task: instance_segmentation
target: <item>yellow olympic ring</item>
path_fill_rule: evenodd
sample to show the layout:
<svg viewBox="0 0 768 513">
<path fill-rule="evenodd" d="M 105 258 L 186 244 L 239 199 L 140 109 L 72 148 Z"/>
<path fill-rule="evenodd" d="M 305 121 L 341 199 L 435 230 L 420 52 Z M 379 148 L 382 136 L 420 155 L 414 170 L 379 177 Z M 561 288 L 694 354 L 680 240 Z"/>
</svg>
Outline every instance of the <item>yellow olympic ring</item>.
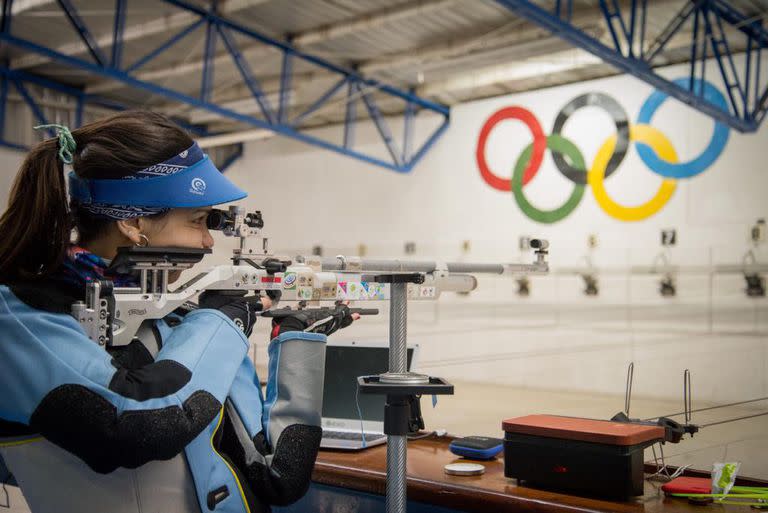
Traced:
<svg viewBox="0 0 768 513">
<path fill-rule="evenodd" d="M 610 198 L 605 189 L 603 180 L 608 163 L 613 154 L 616 141 L 615 134 L 606 139 L 598 151 L 592 166 L 588 173 L 587 179 L 597 202 L 608 215 L 622 221 L 637 221 L 645 219 L 655 214 L 669 201 L 676 189 L 676 179 L 664 179 L 654 197 L 642 205 L 630 207 L 620 205 Z M 672 144 L 664 134 L 652 126 L 641 124 L 630 126 L 630 140 L 644 143 L 651 147 L 662 160 L 672 163 L 678 163 L 678 158 Z"/>
</svg>

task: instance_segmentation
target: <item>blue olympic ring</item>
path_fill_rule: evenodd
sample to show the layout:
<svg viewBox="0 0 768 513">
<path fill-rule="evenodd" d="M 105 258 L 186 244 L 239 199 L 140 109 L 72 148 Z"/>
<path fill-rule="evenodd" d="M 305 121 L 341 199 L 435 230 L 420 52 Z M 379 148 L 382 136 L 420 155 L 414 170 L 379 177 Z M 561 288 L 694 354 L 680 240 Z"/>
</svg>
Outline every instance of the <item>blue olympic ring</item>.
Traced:
<svg viewBox="0 0 768 513">
<path fill-rule="evenodd" d="M 728 126 L 716 121 L 711 139 L 707 147 L 698 157 L 686 162 L 675 163 L 667 162 L 658 157 L 651 147 L 642 143 L 636 143 L 638 154 L 647 167 L 661 176 L 672 178 L 689 178 L 697 175 L 704 171 L 717 160 L 727 144 L 730 130 Z M 650 124 L 651 119 L 655 112 L 668 97 L 666 93 L 657 91 L 650 95 L 641 108 L 637 120 L 637 124 Z M 717 88 L 706 80 L 694 79 L 694 89 L 699 90 L 704 89 L 704 98 L 724 110 L 728 112 L 728 105 L 724 96 Z M 689 78 L 674 79 L 675 84 L 685 87 L 689 85 Z"/>
</svg>

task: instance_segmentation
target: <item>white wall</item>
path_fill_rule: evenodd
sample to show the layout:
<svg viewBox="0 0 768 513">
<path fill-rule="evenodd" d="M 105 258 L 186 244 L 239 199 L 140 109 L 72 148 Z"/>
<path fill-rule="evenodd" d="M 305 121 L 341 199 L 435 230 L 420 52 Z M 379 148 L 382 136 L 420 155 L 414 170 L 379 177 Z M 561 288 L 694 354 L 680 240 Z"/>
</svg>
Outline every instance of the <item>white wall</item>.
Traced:
<svg viewBox="0 0 768 513">
<path fill-rule="evenodd" d="M 7 206 L 8 196 L 16 174 L 24 157 L 24 153 L 19 151 L 3 147 L 0 147 L 0 208 L 3 212 Z"/>
<path fill-rule="evenodd" d="M 518 235 L 546 236 L 551 242 L 553 268 L 584 265 L 587 234 L 597 234 L 600 245 L 591 256 L 598 267 L 624 269 L 632 265 L 650 265 L 660 252 L 659 230 L 677 228 L 679 245 L 669 252 L 673 263 L 684 266 L 739 262 L 748 248 L 747 231 L 758 217 L 768 217 L 766 168 L 768 132 L 765 122 L 758 133 L 746 135 L 732 131 L 723 155 L 702 175 L 678 182 L 676 194 L 658 214 L 638 223 L 613 220 L 599 208 L 589 189 L 575 212 L 557 224 L 541 225 L 524 216 L 510 194 L 491 189 L 481 178 L 474 158 L 479 128 L 492 113 L 504 106 L 523 105 L 536 115 L 547 134 L 558 111 L 571 97 L 597 90 L 617 98 L 633 123 L 651 88 L 633 77 L 617 77 L 463 104 L 453 107 L 450 130 L 411 174 L 403 175 L 280 137 L 247 145 L 244 156 L 227 174 L 252 194 L 246 204 L 263 211 L 273 250 L 305 251 L 320 243 L 328 254 L 354 254 L 359 243 L 368 246 L 368 256 L 401 256 L 404 241 L 416 241 L 416 259 L 440 258 L 485 261 L 516 261 Z M 517 298 L 512 280 L 489 278 L 481 280 L 481 288 L 468 298 L 446 296 L 437 304 L 411 305 L 410 341 L 422 343 L 426 371 L 447 377 L 543 388 L 622 394 L 627 363 L 634 360 L 637 395 L 680 398 L 683 369 L 691 368 L 699 401 L 760 397 L 768 391 L 767 309 L 765 299 L 746 299 L 740 275 L 680 275 L 678 298 L 659 298 L 657 277 L 618 274 L 601 276 L 601 295 L 595 299 L 582 296 L 579 276 L 533 277 L 531 298 Z M 710 119 L 670 99 L 656 113 L 652 123 L 671 140 L 681 161 L 692 159 L 705 147 L 714 126 Z M 645 167 L 633 147 L 606 187 L 615 200 L 627 205 L 637 205 L 653 195 L 661 179 Z M 563 131 L 582 151 L 589 166 L 604 139 L 615 131 L 607 115 L 596 108 L 585 108 L 575 113 Z M 520 123 L 501 123 L 490 137 L 488 158 L 497 174 L 509 176 L 516 157 L 532 137 Z M 538 176 L 525 190 L 530 201 L 543 209 L 560 205 L 572 186 L 556 170 L 548 152 Z M 386 339 L 386 314 L 348 329 L 340 337 Z M 364 126 L 357 140 L 383 155 L 372 126 Z M 687 72 L 681 67 L 662 71 L 672 78 Z M 472 252 L 462 256 L 460 243 L 471 240 Z"/>
</svg>

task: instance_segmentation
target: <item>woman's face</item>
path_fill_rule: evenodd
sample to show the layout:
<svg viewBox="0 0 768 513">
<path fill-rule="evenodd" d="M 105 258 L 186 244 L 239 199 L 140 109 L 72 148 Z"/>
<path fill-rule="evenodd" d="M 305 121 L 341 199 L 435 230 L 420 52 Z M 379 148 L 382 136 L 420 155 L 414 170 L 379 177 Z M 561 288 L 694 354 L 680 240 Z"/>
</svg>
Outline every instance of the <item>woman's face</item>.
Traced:
<svg viewBox="0 0 768 513">
<path fill-rule="evenodd" d="M 157 219 L 143 217 L 134 219 L 129 222 L 119 222 L 121 232 L 130 239 L 133 244 L 142 245 L 146 243 L 142 235 L 148 239 L 148 245 L 155 247 L 168 247 L 209 249 L 213 247 L 214 241 L 207 227 L 206 223 L 211 207 L 201 208 L 179 208 L 173 209 L 163 216 Z M 175 282 L 180 276 L 182 271 L 171 271 L 169 275 L 169 282 Z"/>
<path fill-rule="evenodd" d="M 140 232 L 148 238 L 150 246 L 158 246 L 192 248 L 213 248 L 214 241 L 206 225 L 206 221 L 210 211 L 210 207 L 201 208 L 175 208 L 159 219 L 139 219 Z M 142 244 L 142 240 L 137 241 Z"/>
</svg>

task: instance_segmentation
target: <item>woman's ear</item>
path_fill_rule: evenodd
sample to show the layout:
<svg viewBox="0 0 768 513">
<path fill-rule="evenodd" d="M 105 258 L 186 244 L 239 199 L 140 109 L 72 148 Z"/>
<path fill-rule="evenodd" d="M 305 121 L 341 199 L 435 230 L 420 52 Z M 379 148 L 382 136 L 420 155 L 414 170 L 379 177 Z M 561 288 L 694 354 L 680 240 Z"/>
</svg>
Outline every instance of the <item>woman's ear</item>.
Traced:
<svg viewBox="0 0 768 513">
<path fill-rule="evenodd" d="M 141 233 L 139 221 L 139 218 L 133 218 L 116 221 L 116 224 L 121 234 L 128 238 L 135 244 L 140 244 L 141 240 Z"/>
</svg>

